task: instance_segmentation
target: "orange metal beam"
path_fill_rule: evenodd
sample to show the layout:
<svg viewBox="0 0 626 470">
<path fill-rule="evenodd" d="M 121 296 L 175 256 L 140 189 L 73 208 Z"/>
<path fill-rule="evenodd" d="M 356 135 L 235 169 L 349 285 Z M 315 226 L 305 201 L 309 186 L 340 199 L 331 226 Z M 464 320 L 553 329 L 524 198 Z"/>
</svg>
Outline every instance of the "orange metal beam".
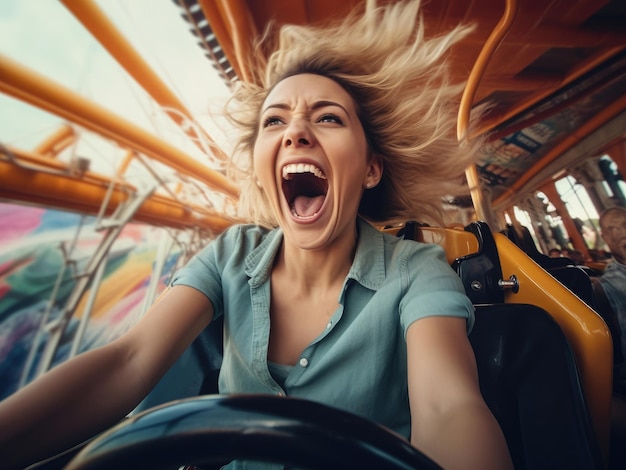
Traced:
<svg viewBox="0 0 626 470">
<path fill-rule="evenodd" d="M 548 87 L 554 87 L 562 82 L 562 76 L 552 73 L 544 73 L 540 74 L 535 74 L 531 76 L 527 74 L 522 77 L 510 75 L 485 75 L 480 84 L 491 90 L 495 89 L 499 90 L 514 91 L 530 91 Z"/>
<path fill-rule="evenodd" d="M 513 28 L 507 36 L 506 43 L 510 46 L 521 46 L 529 48 L 551 48 L 606 47 L 626 43 L 626 33 L 618 28 L 602 30 L 564 24 L 556 22 L 547 21 L 534 26 L 530 38 L 526 28 Z M 489 26 L 492 22 L 492 18 L 483 17 L 479 18 L 472 17 L 470 22 L 476 25 L 476 31 L 464 41 L 470 43 L 483 44 L 486 38 Z M 459 16 L 448 16 L 444 21 L 441 30 L 450 29 L 459 24 L 467 23 L 469 19 Z"/>
<path fill-rule="evenodd" d="M 457 137 L 460 142 L 466 138 L 471 110 L 473 105 L 476 92 L 491 59 L 499 46 L 508 32 L 516 17 L 519 7 L 517 0 L 506 0 L 505 9 L 500 20 L 491 33 L 481 50 L 473 66 L 464 89 L 460 104 L 457 123 Z"/>
<path fill-rule="evenodd" d="M 252 19 L 246 4 L 244 0 L 216 0 L 217 6 L 221 13 L 225 21 L 224 22 L 229 29 L 233 44 L 235 55 L 240 66 L 241 74 L 241 79 L 249 82 L 254 80 L 255 74 L 255 70 L 249 70 L 256 65 L 252 60 L 258 60 L 262 58 L 252 56 L 251 52 L 254 41 L 257 37 L 258 33 Z M 202 0 L 202 3 L 206 3 L 206 0 Z"/>
<path fill-rule="evenodd" d="M 174 109 L 180 112 L 188 119 L 193 122 L 193 117 L 182 102 L 165 84 L 136 50 L 132 46 L 125 37 L 115 26 L 95 2 L 91 0 L 60 0 L 97 40 L 162 107 Z M 221 160 L 227 159 L 224 153 L 209 135 L 204 132 L 199 137 L 193 127 L 184 126 L 184 119 L 177 114 L 167 113 L 198 145 L 198 139 L 202 138 L 206 140 L 212 149 Z"/>
<path fill-rule="evenodd" d="M 76 138 L 76 136 L 73 128 L 67 124 L 63 124 L 59 129 L 43 141 L 34 149 L 34 153 L 53 158 L 57 156 L 62 151 L 74 142 Z"/>
<path fill-rule="evenodd" d="M 467 136 L 470 115 L 477 89 L 488 65 L 496 50 L 503 40 L 515 19 L 519 6 L 517 0 L 506 0 L 505 9 L 501 18 L 490 35 L 480 52 L 472 69 L 462 95 L 458 113 L 457 126 L 457 138 L 461 144 L 466 140 Z M 497 223 L 483 193 L 480 180 L 476 166 L 472 164 L 465 172 L 472 200 L 477 218 L 486 222 L 491 227 L 495 229 Z"/>
<path fill-rule="evenodd" d="M 47 207 L 55 207 L 90 214 L 97 214 L 108 191 L 107 185 L 97 182 L 65 175 L 53 174 L 22 168 L 5 161 L 0 161 L 0 198 L 12 201 L 16 200 Z M 159 226 L 168 226 L 174 228 L 200 227 L 216 233 L 220 233 L 235 222 L 214 212 L 210 212 L 205 209 L 199 212 L 190 207 L 186 207 L 174 200 L 160 195 L 152 195 L 141 206 L 133 218 L 133 220 Z M 112 192 L 107 212 L 109 215 L 121 203 L 128 198 L 128 191 L 118 186 Z"/>
<path fill-rule="evenodd" d="M 539 161 L 522 175 L 521 177 L 496 199 L 492 202 L 494 206 L 499 206 L 507 200 L 514 197 L 524 185 L 552 162 L 602 125 L 618 114 L 626 109 L 626 95 L 613 102 L 602 111 L 593 117 L 578 129 L 569 135 L 549 152 Z"/>
<path fill-rule="evenodd" d="M 231 64 L 236 71 L 239 78 L 248 82 L 254 82 L 257 74 L 254 68 L 265 58 L 256 56 L 252 52 L 254 41 L 259 35 L 250 13 L 244 0 L 199 0 L 200 5 L 215 34 Z"/>
<path fill-rule="evenodd" d="M 474 135 L 482 135 L 491 131 L 501 124 L 505 122 L 528 109 L 560 88 L 572 82 L 597 66 L 608 60 L 626 48 L 626 46 L 619 46 L 602 51 L 588 60 L 575 70 L 559 83 L 551 87 L 545 87 L 538 89 L 539 91 L 529 98 L 524 100 L 517 106 L 512 107 L 506 113 L 489 119 L 482 122 L 479 128 L 476 129 Z"/>
<path fill-rule="evenodd" d="M 60 175 L 64 172 L 68 175 L 72 174 L 72 167 L 66 163 L 57 159 L 53 159 L 31 152 L 11 147 L 7 148 L 17 160 L 17 167 L 21 163 L 25 166 L 32 167 L 43 171 L 54 172 Z M 98 183 L 105 186 L 111 183 L 111 179 L 98 173 L 87 171 L 79 177 L 82 179 L 94 183 Z M 136 187 L 124 182 L 118 182 L 117 185 L 129 191 L 136 191 Z"/>
<path fill-rule="evenodd" d="M 492 142 L 521 130 L 528 128 L 539 122 L 556 114 L 570 107 L 574 104 L 584 100 L 602 88 L 608 86 L 614 81 L 620 78 L 624 72 L 623 68 L 613 73 L 601 81 L 590 86 L 583 91 L 570 97 L 565 99 L 557 104 L 540 112 L 536 113 L 525 119 L 516 122 L 510 126 L 501 128 L 488 136 L 488 140 Z"/>
<path fill-rule="evenodd" d="M 202 181 L 210 187 L 234 197 L 238 197 L 239 191 L 236 185 L 222 174 L 209 168 L 170 144 L 154 136 L 133 123 L 122 118 L 103 107 L 89 101 L 76 93 L 21 65 L 5 56 L 0 55 L 0 91 L 29 103 L 76 123 L 105 137 L 167 165 L 179 172 Z"/>
<path fill-rule="evenodd" d="M 215 2 L 211 0 L 199 0 L 198 2 L 201 7 L 202 11 L 218 41 L 225 54 L 238 77 L 242 77 L 241 65 L 238 61 L 231 35 L 223 17 Z M 180 2 L 183 0 L 177 0 Z"/>
<path fill-rule="evenodd" d="M 134 153 L 130 150 L 127 150 L 125 153 L 123 161 L 122 161 L 117 170 L 116 176 L 120 178 L 122 177 L 125 172 L 126 172 L 132 161 L 135 157 Z"/>
</svg>

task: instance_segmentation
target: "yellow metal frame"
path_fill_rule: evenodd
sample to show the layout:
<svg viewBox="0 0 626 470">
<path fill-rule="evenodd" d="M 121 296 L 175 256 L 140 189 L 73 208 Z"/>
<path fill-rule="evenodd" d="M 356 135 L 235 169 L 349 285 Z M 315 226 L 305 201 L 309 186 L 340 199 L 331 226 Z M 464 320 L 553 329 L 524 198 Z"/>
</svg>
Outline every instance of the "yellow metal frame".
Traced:
<svg viewBox="0 0 626 470">
<path fill-rule="evenodd" d="M 529 304 L 541 307 L 552 316 L 559 325 L 572 346 L 580 372 L 583 388 L 602 454 L 607 462 L 610 431 L 610 412 L 612 388 L 612 369 L 613 347 L 609 329 L 601 317 L 592 309 L 531 259 L 503 234 L 493 233 L 501 265 L 503 279 L 509 279 L 514 274 L 520 286 L 517 294 L 511 290 L 505 291 L 505 303 Z M 416 240 L 431 243 L 438 243 L 445 249 L 448 262 L 452 263 L 455 259 L 477 252 L 479 247 L 476 238 L 472 233 L 455 229 L 446 229 L 426 227 L 418 227 L 416 231 Z M 400 228 L 390 228 L 382 231 L 395 235 Z"/>
<path fill-rule="evenodd" d="M 544 309 L 556 320 L 571 344 L 576 357 L 581 375 L 582 383 L 593 422 L 603 455 L 608 457 L 608 447 L 610 431 L 610 408 L 611 404 L 613 351 L 610 332 L 605 322 L 597 313 L 532 260 L 510 240 L 500 233 L 495 233 L 494 237 L 499 255 L 504 280 L 515 274 L 519 283 L 519 292 L 506 291 L 505 303 L 524 303 L 536 305 Z"/>
<path fill-rule="evenodd" d="M 415 240 L 426 243 L 436 243 L 443 247 L 445 251 L 448 263 L 451 264 L 457 258 L 477 252 L 479 248 L 478 242 L 475 236 L 471 233 L 464 230 L 448 228 L 445 229 L 433 227 L 420 227 L 416 229 Z M 395 227 L 391 228 L 386 228 L 381 230 L 382 232 L 396 236 L 402 227 Z"/>
</svg>

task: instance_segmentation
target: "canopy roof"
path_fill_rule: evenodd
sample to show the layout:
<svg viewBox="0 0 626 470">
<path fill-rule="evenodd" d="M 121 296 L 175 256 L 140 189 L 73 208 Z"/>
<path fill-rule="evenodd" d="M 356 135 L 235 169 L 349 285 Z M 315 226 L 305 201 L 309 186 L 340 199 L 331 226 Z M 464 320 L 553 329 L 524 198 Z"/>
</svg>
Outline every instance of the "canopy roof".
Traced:
<svg viewBox="0 0 626 470">
<path fill-rule="evenodd" d="M 488 102 L 492 108 L 479 127 L 478 132 L 490 134 L 489 143 L 484 149 L 479 170 L 482 181 L 490 190 L 495 207 L 508 205 L 516 194 L 532 189 L 563 168 L 591 155 L 598 155 L 610 148 L 617 159 L 624 158 L 624 139 L 626 98 L 626 4 L 620 0 L 582 0 L 574 2 L 567 0 L 518 0 L 512 12 L 510 28 L 490 58 L 477 86 L 472 104 Z M 320 25 L 343 16 L 365 1 L 359 0 L 173 0 L 189 13 L 188 19 L 198 28 L 198 38 L 209 37 L 212 42 L 207 50 L 227 80 L 252 80 L 254 76 L 245 59 L 252 53 L 254 39 L 270 25 L 275 28 L 287 23 Z M 507 1 L 477 0 L 470 2 L 455 0 L 424 1 L 422 11 L 428 36 L 449 30 L 460 22 L 477 24 L 475 32 L 452 50 L 454 79 L 466 80 L 487 40 L 505 12 Z M 574 150 L 582 141 L 586 142 L 584 149 Z M 567 159 L 560 158 L 571 149 Z"/>
</svg>

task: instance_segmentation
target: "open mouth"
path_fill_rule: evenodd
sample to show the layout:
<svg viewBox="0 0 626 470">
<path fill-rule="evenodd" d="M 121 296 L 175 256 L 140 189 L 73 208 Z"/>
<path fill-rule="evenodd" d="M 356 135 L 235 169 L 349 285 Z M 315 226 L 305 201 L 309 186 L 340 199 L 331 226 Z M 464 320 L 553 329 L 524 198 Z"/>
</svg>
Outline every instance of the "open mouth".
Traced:
<svg viewBox="0 0 626 470">
<path fill-rule="evenodd" d="M 283 181 L 282 184 L 283 193 L 293 215 L 298 218 L 304 219 L 314 217 L 321 209 L 325 200 L 328 189 L 328 182 L 325 175 L 321 169 L 311 164 L 297 163 L 299 164 L 289 164 L 283 167 L 282 174 Z"/>
</svg>

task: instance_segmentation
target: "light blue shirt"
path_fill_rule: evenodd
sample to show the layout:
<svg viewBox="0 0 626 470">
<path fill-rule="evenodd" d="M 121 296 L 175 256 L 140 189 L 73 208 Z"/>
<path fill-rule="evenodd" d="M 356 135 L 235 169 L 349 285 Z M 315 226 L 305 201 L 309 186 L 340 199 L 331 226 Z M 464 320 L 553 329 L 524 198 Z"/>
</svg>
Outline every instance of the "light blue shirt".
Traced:
<svg viewBox="0 0 626 470">
<path fill-rule="evenodd" d="M 284 237 L 280 229 L 270 231 L 253 225 L 242 225 L 231 227 L 193 258 L 174 278 L 173 284 L 191 286 L 203 292 L 212 302 L 216 318 L 224 314 L 224 358 L 219 379 L 220 393 L 263 393 L 294 396 L 313 400 L 351 412 L 377 422 L 408 438 L 410 434 L 410 415 L 407 384 L 406 331 L 413 322 L 426 316 L 452 316 L 466 318 L 469 332 L 474 320 L 474 310 L 459 278 L 447 263 L 443 249 L 437 245 L 404 240 L 381 232 L 359 218 L 357 248 L 352 266 L 345 280 L 338 299 L 339 306 L 323 331 L 302 353 L 299 360 L 287 375 L 281 388 L 270 373 L 267 359 L 270 325 L 270 276 L 274 260 Z"/>
<path fill-rule="evenodd" d="M 607 266 L 599 280 L 606 294 L 608 300 L 614 312 L 617 317 L 621 332 L 621 343 L 622 353 L 626 356 L 626 266 L 613 259 Z"/>
</svg>

